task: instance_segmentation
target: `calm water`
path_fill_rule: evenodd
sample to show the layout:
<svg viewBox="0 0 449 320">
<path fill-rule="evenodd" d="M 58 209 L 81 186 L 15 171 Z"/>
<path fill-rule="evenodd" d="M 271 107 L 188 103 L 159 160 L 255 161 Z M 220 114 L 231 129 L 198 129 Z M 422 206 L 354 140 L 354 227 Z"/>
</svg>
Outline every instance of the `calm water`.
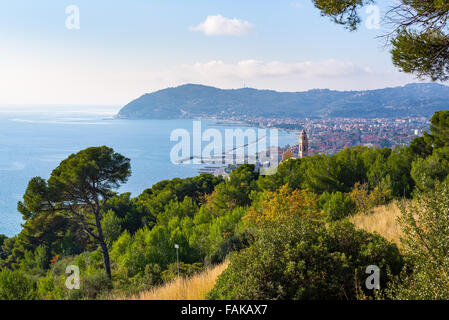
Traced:
<svg viewBox="0 0 449 320">
<path fill-rule="evenodd" d="M 42 113 L 14 113 L 4 111 L 0 113 L 0 234 L 11 236 L 21 231 L 22 215 L 16 211 L 17 202 L 22 198 L 28 182 L 32 177 L 39 176 L 47 178 L 59 162 L 71 154 L 88 147 L 106 145 L 131 159 L 132 175 L 127 184 L 121 188 L 119 192 L 131 192 L 135 197 L 158 181 L 178 177 L 182 178 L 198 175 L 198 166 L 172 164 L 170 160 L 170 151 L 177 142 L 170 142 L 170 134 L 174 129 L 182 128 L 192 132 L 192 120 L 172 120 L 168 121 L 152 120 L 114 120 L 110 118 L 116 110 L 102 109 L 88 113 L 84 111 L 64 112 L 47 111 Z M 281 145 L 292 144 L 298 139 L 296 135 L 280 132 L 279 139 Z M 214 126 L 214 121 L 202 121 L 203 130 Z M 223 132 L 226 127 L 218 126 L 216 128 Z"/>
</svg>

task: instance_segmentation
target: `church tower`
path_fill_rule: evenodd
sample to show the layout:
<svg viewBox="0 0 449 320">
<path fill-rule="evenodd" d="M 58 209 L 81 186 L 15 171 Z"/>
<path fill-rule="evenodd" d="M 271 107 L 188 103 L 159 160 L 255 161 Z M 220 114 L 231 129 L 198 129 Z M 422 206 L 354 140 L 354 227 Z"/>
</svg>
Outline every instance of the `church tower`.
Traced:
<svg viewBox="0 0 449 320">
<path fill-rule="evenodd" d="M 299 142 L 299 147 L 298 156 L 299 158 L 303 158 L 308 156 L 309 146 L 308 141 L 308 137 L 306 132 L 305 129 L 303 129 L 300 135 Z"/>
</svg>

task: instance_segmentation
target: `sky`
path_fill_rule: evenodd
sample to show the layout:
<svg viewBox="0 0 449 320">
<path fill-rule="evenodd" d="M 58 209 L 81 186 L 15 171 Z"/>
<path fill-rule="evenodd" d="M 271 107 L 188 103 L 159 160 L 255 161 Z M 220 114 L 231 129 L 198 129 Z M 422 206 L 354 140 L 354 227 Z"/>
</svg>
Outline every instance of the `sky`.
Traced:
<svg viewBox="0 0 449 320">
<path fill-rule="evenodd" d="M 107 105 L 122 106 L 143 94 L 188 83 L 204 84 L 227 89 L 246 87 L 284 91 L 302 91 L 318 88 L 341 90 L 374 89 L 401 85 L 418 81 L 412 76 L 401 73 L 392 65 L 389 49 L 377 37 L 385 31 L 377 25 L 376 10 L 382 14 L 394 0 L 380 0 L 379 6 L 360 11 L 364 21 L 357 32 L 350 32 L 321 16 L 310 0 L 289 1 L 285 0 L 134 0 L 130 1 L 98 0 L 0 0 L 0 105 L 4 107 L 51 105 Z"/>
</svg>

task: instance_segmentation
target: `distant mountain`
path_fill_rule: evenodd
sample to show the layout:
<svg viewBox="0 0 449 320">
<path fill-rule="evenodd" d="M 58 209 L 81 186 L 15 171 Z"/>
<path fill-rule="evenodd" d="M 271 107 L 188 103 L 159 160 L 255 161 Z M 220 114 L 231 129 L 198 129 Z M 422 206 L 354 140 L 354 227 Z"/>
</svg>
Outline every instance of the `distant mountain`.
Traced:
<svg viewBox="0 0 449 320">
<path fill-rule="evenodd" d="M 281 92 L 246 88 L 234 90 L 224 90 L 212 87 L 190 84 L 158 91 L 150 94 L 146 94 L 128 104 L 120 110 L 118 117 L 130 119 L 182 119 L 213 116 L 223 119 L 233 116 L 301 118 L 314 117 L 386 117 L 409 116 L 423 116 L 430 117 L 435 111 L 449 109 L 449 86 L 433 83 L 420 83 L 398 87 L 364 91 L 335 91 L 326 89 L 303 92 Z"/>
</svg>

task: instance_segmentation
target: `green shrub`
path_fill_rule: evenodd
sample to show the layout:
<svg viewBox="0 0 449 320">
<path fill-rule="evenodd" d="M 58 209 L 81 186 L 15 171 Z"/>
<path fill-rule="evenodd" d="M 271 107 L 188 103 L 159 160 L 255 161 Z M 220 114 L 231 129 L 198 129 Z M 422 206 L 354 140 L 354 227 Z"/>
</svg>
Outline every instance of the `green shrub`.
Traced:
<svg viewBox="0 0 449 320">
<path fill-rule="evenodd" d="M 446 180 L 449 176 L 449 162 L 446 158 L 447 156 L 440 150 L 435 150 L 433 154 L 425 159 L 418 158 L 413 164 L 411 174 L 416 184 L 417 189 L 420 191 L 431 191 L 435 189 L 435 185 L 439 182 Z"/>
<path fill-rule="evenodd" d="M 65 277 L 57 277 L 48 272 L 46 276 L 38 279 L 37 284 L 37 289 L 36 291 L 38 299 L 43 300 L 64 300 L 67 296 L 67 290 L 65 287 Z"/>
<path fill-rule="evenodd" d="M 80 289 L 74 289 L 69 291 L 68 298 L 70 300 L 82 300 L 105 299 L 107 298 L 112 289 L 112 283 L 106 274 L 105 271 L 100 269 L 100 270 L 91 271 L 89 274 L 81 276 L 80 283 Z"/>
<path fill-rule="evenodd" d="M 449 182 L 436 183 L 435 190 L 430 193 L 418 193 L 416 201 L 402 205 L 401 210 L 402 214 L 400 220 L 403 231 L 403 237 L 402 241 L 407 258 L 407 268 L 392 284 L 389 289 L 388 296 L 393 299 L 431 300 L 445 300 L 449 299 L 449 215 Z"/>
<path fill-rule="evenodd" d="M 249 246 L 250 234 L 248 230 L 242 230 L 242 231 L 231 234 L 226 238 L 219 241 L 219 245 L 213 253 L 205 258 L 205 264 L 212 265 L 220 263 L 224 261 L 228 256 L 234 252 L 237 252 Z"/>
<path fill-rule="evenodd" d="M 0 273 L 0 300 L 31 300 L 35 298 L 35 295 L 32 281 L 25 275 L 19 271 L 12 271 L 5 268 Z"/>
<path fill-rule="evenodd" d="M 332 221 L 336 221 L 352 215 L 356 212 L 356 205 L 354 201 L 348 196 L 340 192 L 336 192 L 327 196 L 326 202 L 324 203 L 323 208 L 327 216 L 328 220 Z"/>
<path fill-rule="evenodd" d="M 364 231 L 356 230 L 352 224 L 346 221 L 336 222 L 327 227 L 321 224 L 313 224 L 299 219 L 271 226 L 263 230 L 258 234 L 254 243 L 248 248 L 233 256 L 229 267 L 219 278 L 214 289 L 208 295 L 208 299 L 221 299 L 242 300 L 289 299 L 307 300 L 320 299 L 356 299 L 361 294 L 360 289 L 365 287 L 364 282 L 367 276 L 365 272 L 368 265 L 376 265 L 382 270 L 381 279 L 383 287 L 388 280 L 387 269 L 391 269 L 392 274 L 398 274 L 403 266 L 402 259 L 396 246 L 388 242 L 380 236 L 370 234 Z M 373 293 L 365 291 L 366 296 Z"/>
<path fill-rule="evenodd" d="M 87 295 L 88 299 L 95 299 L 102 294 L 107 292 L 112 289 L 112 284 L 110 280 L 104 271 L 105 270 L 98 270 L 98 271 L 82 278 L 81 281 L 81 288 Z"/>
</svg>

